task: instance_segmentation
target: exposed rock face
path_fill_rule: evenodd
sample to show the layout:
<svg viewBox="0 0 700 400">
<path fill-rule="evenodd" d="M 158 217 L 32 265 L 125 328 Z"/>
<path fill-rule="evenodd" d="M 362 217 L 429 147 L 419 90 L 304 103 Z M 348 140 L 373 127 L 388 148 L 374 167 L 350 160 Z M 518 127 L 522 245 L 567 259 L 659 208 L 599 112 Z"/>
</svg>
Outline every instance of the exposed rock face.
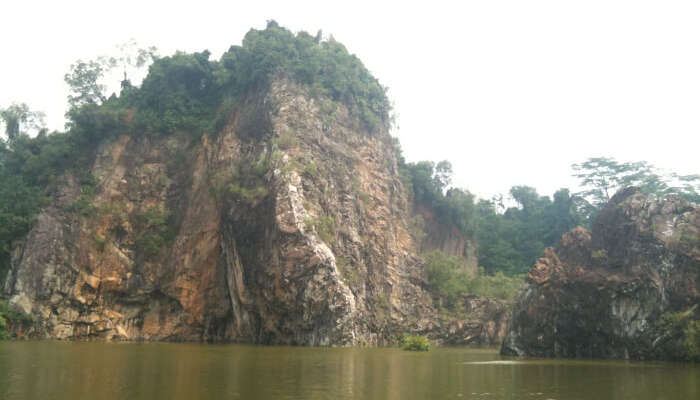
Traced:
<svg viewBox="0 0 700 400">
<path fill-rule="evenodd" d="M 35 316 L 36 324 L 24 335 L 47 338 L 97 338 L 139 340 L 215 340 L 308 345 L 385 344 L 401 333 L 444 329 L 439 316 L 424 288 L 423 261 L 417 256 L 418 247 L 407 226 L 410 207 L 398 174 L 390 136 L 385 132 L 369 135 L 344 107 L 308 95 L 304 89 L 280 78 L 266 91 L 244 99 L 221 134 L 194 139 L 185 133 L 162 137 L 122 137 L 101 145 L 91 171 L 97 182 L 93 198 L 68 174 L 58 196 L 42 213 L 26 240 L 16 249 L 4 292 L 13 306 Z M 499 331 L 495 326 L 469 330 L 470 342 L 493 342 Z M 502 314 L 497 302 L 481 308 L 484 318 Z M 453 330 L 463 336 L 464 326 Z"/>
<path fill-rule="evenodd" d="M 681 359 L 687 356 L 682 337 L 673 334 L 662 321 L 665 313 L 686 312 L 686 318 L 698 319 L 698 275 L 700 271 L 700 209 L 678 197 L 662 200 L 646 196 L 633 187 L 619 192 L 600 213 L 591 233 L 579 227 L 565 234 L 557 248 L 548 248 L 530 272 L 525 286 L 520 292 L 502 348 L 502 353 L 524 356 L 557 357 L 590 357 L 636 359 Z"/>
<path fill-rule="evenodd" d="M 509 301 L 481 296 L 470 296 L 463 297 L 460 302 L 461 308 L 456 310 L 453 314 L 441 315 L 422 329 L 413 329 L 437 341 L 445 345 L 468 345 L 495 346 L 501 344 L 506 333 L 508 321 L 511 315 L 511 302 Z"/>
<path fill-rule="evenodd" d="M 452 257 L 456 257 L 460 260 L 462 268 L 469 273 L 473 275 L 477 274 L 478 266 L 477 246 L 474 238 L 465 236 L 453 223 L 445 223 L 437 219 L 433 210 L 416 203 L 414 207 L 414 212 L 422 221 L 422 227 L 423 233 L 420 243 L 420 248 L 421 252 L 426 253 L 436 250 L 438 250 Z"/>
</svg>

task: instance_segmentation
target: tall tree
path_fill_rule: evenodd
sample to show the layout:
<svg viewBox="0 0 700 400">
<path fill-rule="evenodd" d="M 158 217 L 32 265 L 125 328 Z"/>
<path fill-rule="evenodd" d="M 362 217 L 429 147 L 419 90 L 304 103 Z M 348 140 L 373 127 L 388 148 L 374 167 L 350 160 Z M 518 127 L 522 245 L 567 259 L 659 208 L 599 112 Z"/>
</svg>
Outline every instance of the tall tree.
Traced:
<svg viewBox="0 0 700 400">
<path fill-rule="evenodd" d="M 42 112 L 32 111 L 26 103 L 14 103 L 5 109 L 0 108 L 0 116 L 5 126 L 5 134 L 8 141 L 14 141 L 21 134 L 27 134 L 31 131 L 39 131 L 45 127 L 44 120 L 45 114 Z"/>
<path fill-rule="evenodd" d="M 131 86 L 131 82 L 128 74 L 133 73 L 154 61 L 158 58 L 157 49 L 155 46 L 145 47 L 140 47 L 135 39 L 131 39 L 116 46 L 117 50 L 117 54 L 110 56 L 102 56 L 97 59 L 102 66 L 105 72 L 118 68 L 123 74 L 124 78 L 122 82 L 122 89 L 126 86 Z"/>
<path fill-rule="evenodd" d="M 700 175 L 690 175 L 682 176 L 674 173 L 666 174 L 661 173 L 652 165 L 644 161 L 638 162 L 619 162 L 612 158 L 590 158 L 582 163 L 571 165 L 574 171 L 573 176 L 579 179 L 584 190 L 578 194 L 587 200 L 590 204 L 586 207 L 590 218 L 619 190 L 625 187 L 638 186 L 643 192 L 661 197 L 673 194 L 678 194 L 691 201 L 697 202 L 700 198 Z"/>
<path fill-rule="evenodd" d="M 597 206 L 607 203 L 617 190 L 629 186 L 641 186 L 646 183 L 649 187 L 660 185 L 659 189 L 665 189 L 662 181 L 658 180 L 653 167 L 646 162 L 632 162 L 620 163 L 613 158 L 600 157 L 596 158 L 590 158 L 579 164 L 572 164 L 573 176 L 581 180 L 581 186 L 586 189 L 579 194 Z"/>
<path fill-rule="evenodd" d="M 501 271 L 508 274 L 526 273 L 541 254 L 545 247 L 555 245 L 561 238 L 562 234 L 585 222 L 579 210 L 580 197 L 570 194 L 568 189 L 561 189 L 554 194 L 553 198 L 539 195 L 534 188 L 526 186 L 515 186 L 510 189 L 510 196 L 516 203 L 516 207 L 510 207 L 501 213 L 502 208 L 493 201 L 481 201 L 476 205 L 478 218 L 476 231 L 479 248 L 479 264 L 492 274 Z"/>
<path fill-rule="evenodd" d="M 105 69 L 103 64 L 97 61 L 86 61 L 79 60 L 71 65 L 70 72 L 64 75 L 64 79 L 72 92 L 68 97 L 69 104 L 74 108 L 89 104 L 101 104 L 105 99 L 105 85 L 98 82 L 103 76 Z"/>
</svg>

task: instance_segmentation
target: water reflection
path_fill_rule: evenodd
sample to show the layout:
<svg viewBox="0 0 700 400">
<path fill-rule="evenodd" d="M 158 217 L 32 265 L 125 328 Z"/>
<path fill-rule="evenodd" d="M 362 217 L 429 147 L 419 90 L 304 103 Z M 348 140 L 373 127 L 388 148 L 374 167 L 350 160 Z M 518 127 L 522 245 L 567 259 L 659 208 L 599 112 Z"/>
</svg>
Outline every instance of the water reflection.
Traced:
<svg viewBox="0 0 700 400">
<path fill-rule="evenodd" d="M 437 349 L 427 353 L 412 353 L 394 349 L 349 349 L 262 347 L 230 345 L 71 343 L 54 342 L 1 342 L 0 347 L 0 399 L 72 399 L 95 398 L 99 400 L 128 399 L 460 399 L 700 399 L 700 366 L 680 363 L 642 363 L 542 360 L 523 361 L 502 359 L 494 350 L 454 349 Z"/>
</svg>

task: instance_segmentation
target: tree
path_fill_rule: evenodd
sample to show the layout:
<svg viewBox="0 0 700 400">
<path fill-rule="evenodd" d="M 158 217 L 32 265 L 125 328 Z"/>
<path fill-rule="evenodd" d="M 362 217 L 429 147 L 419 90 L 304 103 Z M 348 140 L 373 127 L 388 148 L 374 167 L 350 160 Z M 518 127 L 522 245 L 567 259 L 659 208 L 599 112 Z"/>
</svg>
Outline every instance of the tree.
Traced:
<svg viewBox="0 0 700 400">
<path fill-rule="evenodd" d="M 493 201 L 482 200 L 476 205 L 477 223 L 476 235 L 479 249 L 479 263 L 490 273 L 503 272 L 507 274 L 518 274 L 527 272 L 540 256 L 546 247 L 556 245 L 561 238 L 562 234 L 587 221 L 579 211 L 581 198 L 575 195 L 571 195 L 568 189 L 561 189 L 554 194 L 553 199 L 547 196 L 540 196 L 534 188 L 526 186 L 515 186 L 510 189 L 511 198 L 518 204 L 514 207 L 510 207 L 501 213 L 502 208 Z"/>
<path fill-rule="evenodd" d="M 672 188 L 675 190 L 689 200 L 697 204 L 700 204 L 700 174 L 687 175 L 683 175 L 673 174 L 673 178 L 678 182 L 678 186 Z"/>
<path fill-rule="evenodd" d="M 101 56 L 94 60 L 85 61 L 77 60 L 70 68 L 70 72 L 64 75 L 64 79 L 73 94 L 68 95 L 69 104 L 74 108 L 89 104 L 102 104 L 106 99 L 105 92 L 107 87 L 101 82 L 106 74 L 116 68 L 121 69 L 124 77 L 121 83 L 122 89 L 131 89 L 132 85 L 127 72 L 134 72 L 157 58 L 157 49 L 153 46 L 145 48 L 138 47 L 136 40 L 132 39 L 117 46 L 117 55 L 111 56 Z"/>
<path fill-rule="evenodd" d="M 103 76 L 105 69 L 102 63 L 95 61 L 90 61 L 86 62 L 79 60 L 74 64 L 72 64 L 69 73 L 65 74 L 64 79 L 68 85 L 72 93 L 68 97 L 69 104 L 74 108 L 89 104 L 101 104 L 105 99 L 104 91 L 106 87 L 98 82 Z"/>
<path fill-rule="evenodd" d="M 24 103 L 15 103 L 4 109 L 0 109 L 0 115 L 5 125 L 5 133 L 8 141 L 13 141 L 22 134 L 27 134 L 31 131 L 41 131 L 44 127 L 44 119 L 45 115 L 43 112 L 31 111 L 28 105 Z"/>
<path fill-rule="evenodd" d="M 103 64 L 111 68 L 119 67 L 126 73 L 128 68 L 141 68 L 150 62 L 158 58 L 157 49 L 155 46 L 150 46 L 145 48 L 139 47 L 138 43 L 133 39 L 130 40 L 122 44 L 116 46 L 119 52 L 118 56 L 114 56 L 107 58 L 100 58 L 103 60 Z"/>
<path fill-rule="evenodd" d="M 451 184 L 452 180 L 453 171 L 451 163 L 447 160 L 443 160 L 438 163 L 435 167 L 435 171 L 434 178 L 439 187 L 440 191 L 443 191 Z"/>
<path fill-rule="evenodd" d="M 471 236 L 475 233 L 476 227 L 476 213 L 474 201 L 475 197 L 469 191 L 457 188 L 450 188 L 447 192 L 443 200 L 438 207 L 440 212 L 446 215 L 448 219 L 454 223 L 463 233 Z"/>
<path fill-rule="evenodd" d="M 510 195 L 518 204 L 521 210 L 527 214 L 531 214 L 535 213 L 535 209 L 543 202 L 548 202 L 549 200 L 546 196 L 542 197 L 537 193 L 535 188 L 527 186 L 515 186 L 510 189 Z"/>
<path fill-rule="evenodd" d="M 627 162 L 621 163 L 612 158 L 590 158 L 582 163 L 571 165 L 574 172 L 573 176 L 579 179 L 584 190 L 578 194 L 590 204 L 581 208 L 589 212 L 588 218 L 593 218 L 596 212 L 602 208 L 618 190 L 631 186 L 639 187 L 642 192 L 662 197 L 672 194 L 678 194 L 691 201 L 697 202 L 700 197 L 700 175 L 688 175 L 684 176 L 673 173 L 667 174 L 660 173 L 654 166 L 644 161 L 636 162 Z"/>
<path fill-rule="evenodd" d="M 635 162 L 619 163 L 613 158 L 597 157 L 599 158 L 590 158 L 582 163 L 571 165 L 574 172 L 573 176 L 581 180 L 581 186 L 587 189 L 579 194 L 587 199 L 593 204 L 599 207 L 600 206 L 607 203 L 614 194 L 620 189 L 624 187 L 636 185 L 642 186 L 645 182 L 651 187 L 654 183 L 659 184 L 658 177 L 653 171 L 655 168 L 646 162 Z"/>
<path fill-rule="evenodd" d="M 105 72 L 118 68 L 120 69 L 124 77 L 121 84 L 122 88 L 131 87 L 131 82 L 129 78 L 129 73 L 133 73 L 137 70 L 142 68 L 158 58 L 157 49 L 155 46 L 145 47 L 139 47 L 138 43 L 133 38 L 128 41 L 116 46 L 117 50 L 117 55 L 111 56 L 102 56 L 97 59 L 102 66 Z"/>
</svg>

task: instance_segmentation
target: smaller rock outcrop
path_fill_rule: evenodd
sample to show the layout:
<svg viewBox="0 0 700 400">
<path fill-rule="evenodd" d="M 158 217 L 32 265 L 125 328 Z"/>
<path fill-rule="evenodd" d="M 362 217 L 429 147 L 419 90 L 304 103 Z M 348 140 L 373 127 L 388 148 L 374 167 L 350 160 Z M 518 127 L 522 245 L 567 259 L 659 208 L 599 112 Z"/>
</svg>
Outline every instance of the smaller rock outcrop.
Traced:
<svg viewBox="0 0 700 400">
<path fill-rule="evenodd" d="M 506 300 L 483 296 L 467 295 L 461 299 L 459 308 L 452 314 L 441 315 L 437 318 L 438 324 L 428 336 L 436 340 L 443 345 L 458 346 L 466 345 L 489 346 L 495 346 L 501 343 L 506 333 L 507 324 L 511 314 L 512 300 Z"/>
<path fill-rule="evenodd" d="M 634 187 L 618 192 L 599 214 L 591 232 L 579 227 L 564 235 L 556 248 L 548 248 L 530 272 L 519 294 L 501 351 L 505 355 L 576 358 L 581 357 L 631 359 L 692 359 L 696 338 L 690 337 L 700 316 L 697 305 L 700 267 L 700 208 L 677 196 L 661 199 L 646 195 Z"/>
</svg>

